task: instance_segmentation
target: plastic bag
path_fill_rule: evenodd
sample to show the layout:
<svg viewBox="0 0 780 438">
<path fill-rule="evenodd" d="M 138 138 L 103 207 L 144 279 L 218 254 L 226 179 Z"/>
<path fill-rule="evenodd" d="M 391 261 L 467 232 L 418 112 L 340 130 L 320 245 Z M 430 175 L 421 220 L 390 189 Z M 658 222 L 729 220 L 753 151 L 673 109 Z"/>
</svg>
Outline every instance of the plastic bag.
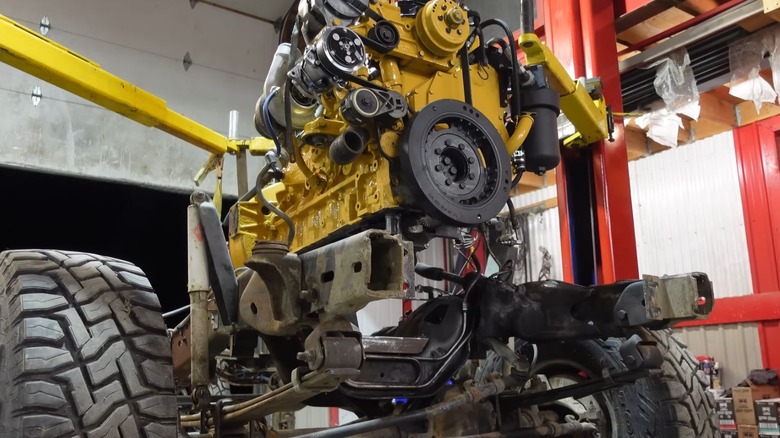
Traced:
<svg viewBox="0 0 780 438">
<path fill-rule="evenodd" d="M 651 65 L 656 67 L 656 76 L 654 82 L 655 90 L 665 103 L 667 110 L 671 113 L 685 115 L 697 121 L 700 113 L 699 93 L 695 77 L 690 64 L 690 60 L 687 50 L 683 48 L 672 53 L 666 58 Z"/>
<path fill-rule="evenodd" d="M 681 118 L 675 113 L 670 111 L 666 107 L 659 110 L 646 113 L 636 119 L 636 122 L 639 127 L 647 130 L 647 137 L 662 145 L 670 147 L 677 147 L 678 131 L 683 126 Z"/>
<path fill-rule="evenodd" d="M 741 99 L 753 101 L 758 112 L 764 102 L 770 103 L 776 100 L 780 91 L 780 40 L 780 29 L 775 26 L 767 30 L 756 33 L 733 44 L 729 48 L 729 61 L 732 74 L 731 79 L 730 94 Z M 769 63 L 773 73 L 774 88 L 765 80 L 759 74 L 764 57 L 769 57 Z"/>
</svg>

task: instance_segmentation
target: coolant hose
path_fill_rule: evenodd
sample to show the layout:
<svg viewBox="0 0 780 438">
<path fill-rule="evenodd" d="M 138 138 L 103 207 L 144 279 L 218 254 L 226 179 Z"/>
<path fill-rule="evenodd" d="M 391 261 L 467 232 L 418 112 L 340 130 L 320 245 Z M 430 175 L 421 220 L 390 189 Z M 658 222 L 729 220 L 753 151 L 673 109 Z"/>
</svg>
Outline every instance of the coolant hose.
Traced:
<svg viewBox="0 0 780 438">
<path fill-rule="evenodd" d="M 353 162 L 365 151 L 369 136 L 368 132 L 364 128 L 350 126 L 332 142 L 329 148 L 329 155 L 331 160 L 338 165 L 345 165 Z"/>
<path fill-rule="evenodd" d="M 258 175 L 256 182 L 256 192 L 259 199 L 265 208 L 279 217 L 288 225 L 288 232 L 287 243 L 291 247 L 295 236 L 295 226 L 292 219 L 265 198 L 262 188 L 267 184 L 266 175 L 271 169 L 273 164 L 267 163 L 261 170 Z"/>
<path fill-rule="evenodd" d="M 276 96 L 278 92 L 278 88 L 274 88 L 265 99 L 263 103 L 263 118 L 265 127 L 274 143 L 276 148 L 277 155 L 282 157 L 282 147 L 277 135 L 274 129 L 269 107 L 270 103 Z"/>
<path fill-rule="evenodd" d="M 516 125 L 513 133 L 506 143 L 506 147 L 507 151 L 510 156 L 520 148 L 527 138 L 534 124 L 534 118 L 526 113 L 521 115 L 519 120 Z"/>
</svg>

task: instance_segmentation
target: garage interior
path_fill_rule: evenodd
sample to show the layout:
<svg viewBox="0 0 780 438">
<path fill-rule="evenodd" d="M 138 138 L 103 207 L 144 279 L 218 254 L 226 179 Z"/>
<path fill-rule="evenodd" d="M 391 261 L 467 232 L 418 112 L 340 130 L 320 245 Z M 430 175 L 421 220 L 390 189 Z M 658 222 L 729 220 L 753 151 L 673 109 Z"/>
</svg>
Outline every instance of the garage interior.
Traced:
<svg viewBox="0 0 780 438">
<path fill-rule="evenodd" d="M 512 278 L 516 283 L 556 280 L 586 286 L 610 284 L 643 276 L 704 272 L 711 282 L 715 305 L 707 318 L 676 322 L 672 332 L 697 359 L 698 374 L 712 399 L 693 435 L 645 433 L 622 435 L 626 430 L 613 425 L 609 436 L 780 437 L 780 213 L 780 2 L 771 0 L 466 0 L 451 2 L 480 13 L 482 21 L 499 17 L 521 39 L 523 5 L 533 4 L 533 30 L 572 78 L 597 78 L 615 128 L 610 138 L 582 147 L 561 147 L 561 165 L 540 175 L 527 170 L 511 190 L 512 215 L 506 206 L 498 215 L 518 223 Z M 132 262 L 145 272 L 159 299 L 171 337 L 188 309 L 188 209 L 193 191 L 202 190 L 221 202 L 222 233 L 232 233 L 228 211 L 255 181 L 266 162 L 259 154 L 245 157 L 248 186 L 234 157 L 226 156 L 223 169 L 208 174 L 198 186 L 193 180 L 200 169 L 208 166 L 209 153 L 174 135 L 133 121 L 96 99 L 77 95 L 46 81 L 52 75 L 24 73 L 0 53 L 0 180 L 7 196 L 0 250 L 51 249 L 98 254 Z M 254 113 L 279 43 L 298 7 L 298 0 L 144 0 L 131 2 L 88 0 L 4 0 L 0 14 L 95 63 L 96 67 L 164 100 L 161 104 L 239 143 L 258 137 Z M 503 272 L 484 233 L 461 227 L 457 238 L 434 238 L 417 255 L 417 262 L 462 274 Z M 356 415 L 347 406 L 301 405 L 275 413 L 262 423 L 277 427 L 274 433 L 247 426 L 246 435 L 218 434 L 214 424 L 190 428 L 187 436 L 310 436 L 285 429 L 317 431 L 370 420 L 370 414 Z M 416 295 L 370 302 L 352 317 L 364 337 L 386 332 L 442 291 L 440 282 L 416 276 Z M 214 385 L 242 402 L 252 389 L 266 393 L 273 383 L 265 374 L 251 386 Z M 5 418 L 35 412 L 30 406 L 13 410 L 0 408 L 0 438 L 22 436 Z M 56 422 L 41 429 L 42 436 L 89 436 L 86 425 L 68 429 Z M 599 436 L 558 431 L 524 435 L 498 431 L 468 436 Z M 557 129 L 561 140 L 575 131 L 572 122 L 559 118 Z M 392 401 L 399 415 L 409 405 L 401 392 Z M 0 26 L 0 50 L 15 36 Z M 507 41 L 498 27 L 491 27 L 484 37 Z M 427 435 L 401 430 L 396 436 L 460 436 L 446 433 Z M 230 348 L 247 340 L 231 337 Z M 53 57 L 48 70 L 62 69 Z M 671 422 L 685 424 L 684 413 Z M 115 408 L 123 402 L 106 396 Z M 586 407 L 586 396 L 573 402 Z M 212 402 L 223 393 L 211 390 Z M 125 437 L 142 436 L 121 429 Z M 529 55 L 518 49 L 523 64 Z"/>
</svg>

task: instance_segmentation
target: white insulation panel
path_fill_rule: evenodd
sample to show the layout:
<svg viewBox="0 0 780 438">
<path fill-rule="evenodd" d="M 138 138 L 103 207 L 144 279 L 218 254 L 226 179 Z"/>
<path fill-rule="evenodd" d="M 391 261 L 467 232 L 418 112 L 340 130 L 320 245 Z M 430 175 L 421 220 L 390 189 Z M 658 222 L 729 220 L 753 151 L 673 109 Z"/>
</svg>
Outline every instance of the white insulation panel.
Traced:
<svg viewBox="0 0 780 438">
<path fill-rule="evenodd" d="M 733 136 L 730 131 L 685 146 L 672 149 L 629 163 L 634 220 L 637 244 L 637 253 L 640 272 L 657 275 L 699 271 L 707 273 L 713 282 L 716 298 L 747 295 L 753 293 Z"/>
</svg>

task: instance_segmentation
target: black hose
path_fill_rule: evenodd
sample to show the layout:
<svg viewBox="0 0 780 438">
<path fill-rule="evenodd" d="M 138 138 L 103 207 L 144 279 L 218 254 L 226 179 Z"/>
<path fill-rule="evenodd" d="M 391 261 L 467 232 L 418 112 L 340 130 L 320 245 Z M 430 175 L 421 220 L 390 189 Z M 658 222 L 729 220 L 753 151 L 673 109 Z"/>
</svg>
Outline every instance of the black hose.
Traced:
<svg viewBox="0 0 780 438">
<path fill-rule="evenodd" d="M 262 191 L 263 186 L 266 184 L 266 174 L 272 169 L 272 165 L 269 163 L 264 166 L 259 173 L 256 182 L 256 191 L 257 195 L 264 207 L 278 216 L 288 225 L 288 235 L 287 242 L 288 246 L 291 246 L 295 236 L 295 225 L 289 217 L 266 199 Z"/>
<path fill-rule="evenodd" d="M 269 134 L 275 145 L 277 154 L 281 156 L 282 151 L 282 147 L 278 138 L 278 136 L 273 126 L 273 121 L 270 114 L 270 105 L 271 101 L 275 98 L 278 93 L 278 88 L 274 87 L 267 97 L 266 96 L 262 106 L 263 120 L 266 126 L 265 127 Z"/>
<path fill-rule="evenodd" d="M 490 47 L 496 45 L 502 46 L 501 47 L 504 52 L 509 47 L 507 42 L 503 39 L 495 37 L 495 38 L 490 39 L 485 46 Z"/>
<path fill-rule="evenodd" d="M 509 45 L 511 51 L 512 73 L 510 76 L 512 92 L 512 98 L 510 102 L 510 108 L 513 119 L 517 120 L 521 113 L 521 109 L 519 77 L 521 70 L 519 61 L 517 56 L 518 52 L 517 43 L 512 32 L 506 23 L 498 19 L 489 19 L 479 24 L 482 29 L 491 26 L 498 26 L 503 29 L 508 39 Z"/>
<path fill-rule="evenodd" d="M 460 50 L 461 63 L 462 73 L 464 92 L 465 102 L 472 106 L 472 91 L 471 87 L 470 66 L 468 58 L 468 48 L 464 45 Z"/>
<path fill-rule="evenodd" d="M 296 155 L 294 150 L 295 146 L 293 142 L 294 133 L 292 126 L 292 95 L 291 91 L 293 86 L 292 81 L 288 76 L 286 83 L 284 94 L 284 113 L 286 130 L 285 131 L 285 145 L 290 157 L 290 162 L 295 162 Z M 294 67 L 298 58 L 298 52 L 299 26 L 296 20 L 291 33 L 290 54 L 288 58 L 288 71 Z"/>
<path fill-rule="evenodd" d="M 480 64 L 486 67 L 488 63 L 486 47 L 487 47 L 484 43 L 484 37 L 481 25 L 481 16 L 477 11 L 469 10 L 467 15 L 471 20 L 471 27 L 473 28 L 472 35 L 476 35 L 476 38 L 478 38 L 479 44 L 474 50 L 475 56 Z M 469 40 L 470 42 L 474 36 L 470 36 Z M 471 43 L 469 42 L 468 46 L 470 47 Z"/>
</svg>

